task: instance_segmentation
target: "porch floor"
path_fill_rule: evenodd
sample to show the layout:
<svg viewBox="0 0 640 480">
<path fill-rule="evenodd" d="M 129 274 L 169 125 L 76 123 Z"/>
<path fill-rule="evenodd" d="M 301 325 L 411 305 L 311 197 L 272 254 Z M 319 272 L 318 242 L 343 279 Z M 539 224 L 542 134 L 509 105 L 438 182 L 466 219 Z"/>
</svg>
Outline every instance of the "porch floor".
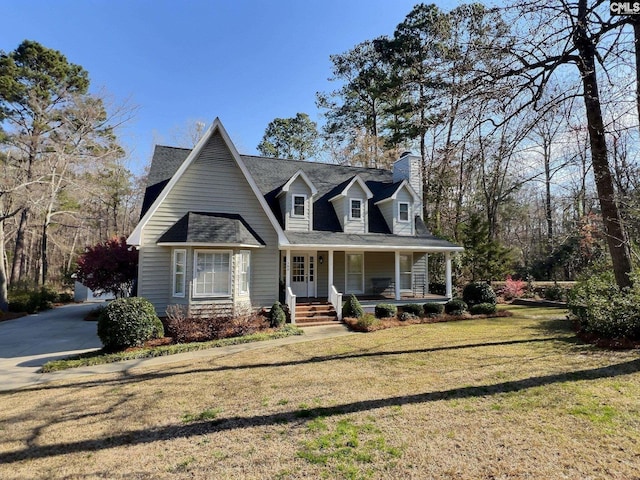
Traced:
<svg viewBox="0 0 640 480">
<path fill-rule="evenodd" d="M 410 303 L 416 303 L 420 304 L 429 303 L 445 303 L 451 300 L 447 297 L 442 295 L 431 294 L 427 294 L 418 297 L 414 296 L 402 296 L 401 300 L 394 300 L 396 299 L 378 295 L 356 295 L 356 297 L 365 310 L 373 309 L 377 304 L 382 303 L 397 305 L 402 305 Z M 295 302 L 299 304 L 302 303 L 310 304 L 324 302 L 328 301 L 327 297 L 297 297 Z M 343 295 L 343 300 L 346 300 L 348 295 Z"/>
</svg>

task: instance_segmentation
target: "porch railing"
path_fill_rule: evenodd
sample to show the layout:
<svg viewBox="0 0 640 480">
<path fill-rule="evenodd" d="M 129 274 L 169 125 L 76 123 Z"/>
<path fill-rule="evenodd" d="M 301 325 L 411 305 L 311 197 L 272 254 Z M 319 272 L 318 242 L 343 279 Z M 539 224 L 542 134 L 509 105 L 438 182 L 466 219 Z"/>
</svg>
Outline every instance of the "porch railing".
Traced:
<svg viewBox="0 0 640 480">
<path fill-rule="evenodd" d="M 286 290 L 285 300 L 289 310 L 291 324 L 295 324 L 296 297 L 290 286 Z"/>
<path fill-rule="evenodd" d="M 334 285 L 331 285 L 329 293 L 329 301 L 333 306 L 337 314 L 338 319 L 341 320 L 342 318 L 342 293 L 338 292 Z"/>
</svg>

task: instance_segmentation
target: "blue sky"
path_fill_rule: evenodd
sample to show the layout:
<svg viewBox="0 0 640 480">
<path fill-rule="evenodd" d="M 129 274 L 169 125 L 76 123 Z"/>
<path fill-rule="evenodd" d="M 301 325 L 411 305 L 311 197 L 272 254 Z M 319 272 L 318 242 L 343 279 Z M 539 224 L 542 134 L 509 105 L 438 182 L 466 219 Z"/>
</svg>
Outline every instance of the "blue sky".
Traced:
<svg viewBox="0 0 640 480">
<path fill-rule="evenodd" d="M 411 0 L 182 0 L 37 0 L 0 0 L 3 17 L 0 50 L 12 51 L 25 39 L 35 40 L 47 47 L 59 50 L 72 62 L 81 65 L 89 72 L 93 91 L 106 90 L 116 103 L 128 103 L 137 107 L 134 117 L 118 133 L 130 152 L 130 167 L 138 173 L 149 160 L 155 143 L 173 144 L 178 130 L 197 120 L 211 121 L 219 116 L 241 154 L 254 154 L 268 123 L 276 117 L 292 117 L 298 112 L 308 113 L 312 119 L 321 122 L 315 103 L 315 93 L 336 88 L 328 79 L 331 67 L 329 55 L 344 52 L 360 42 L 381 35 L 390 35 L 417 1 Z M 444 0 L 435 2 L 446 11 L 462 2 Z"/>
</svg>

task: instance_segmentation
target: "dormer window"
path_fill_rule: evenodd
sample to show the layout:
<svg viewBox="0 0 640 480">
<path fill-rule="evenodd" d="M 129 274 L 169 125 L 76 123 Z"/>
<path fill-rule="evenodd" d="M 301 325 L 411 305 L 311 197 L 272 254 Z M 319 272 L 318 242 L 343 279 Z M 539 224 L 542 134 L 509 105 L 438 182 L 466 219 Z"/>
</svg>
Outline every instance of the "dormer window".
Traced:
<svg viewBox="0 0 640 480">
<path fill-rule="evenodd" d="M 409 222 L 410 215 L 409 212 L 409 203 L 405 202 L 399 202 L 398 205 L 398 218 L 400 222 Z"/>
<path fill-rule="evenodd" d="M 293 195 L 292 200 L 293 198 L 293 216 L 298 217 L 304 217 L 306 214 L 305 210 L 306 196 L 304 195 Z"/>
<path fill-rule="evenodd" d="M 362 218 L 362 200 L 360 199 L 351 199 L 350 202 L 350 220 L 361 220 Z"/>
</svg>

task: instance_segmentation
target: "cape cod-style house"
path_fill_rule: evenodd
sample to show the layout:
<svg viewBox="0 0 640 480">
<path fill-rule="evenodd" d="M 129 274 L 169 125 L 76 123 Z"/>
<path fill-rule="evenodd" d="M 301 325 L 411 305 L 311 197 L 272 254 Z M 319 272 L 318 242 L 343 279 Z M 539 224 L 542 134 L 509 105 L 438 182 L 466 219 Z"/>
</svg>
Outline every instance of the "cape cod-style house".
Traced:
<svg viewBox="0 0 640 480">
<path fill-rule="evenodd" d="M 421 187 L 419 157 L 404 155 L 392 166 L 394 171 L 240 155 L 217 118 L 193 150 L 160 146 L 156 147 L 149 172 L 141 219 L 127 241 L 139 249 L 138 295 L 149 299 L 162 317 L 170 304 L 188 305 L 191 310 L 213 305 L 238 311 L 272 305 L 280 296 L 289 305 L 292 321 L 314 315 L 340 317 L 343 295 L 354 294 L 366 301 L 385 297 L 397 302 L 404 298 L 445 300 L 452 297 L 451 254 L 463 248 L 430 234 L 421 218 Z M 429 293 L 429 257 L 444 256 L 446 290 L 443 297 Z M 327 306 L 308 306 L 317 300 Z"/>
</svg>

